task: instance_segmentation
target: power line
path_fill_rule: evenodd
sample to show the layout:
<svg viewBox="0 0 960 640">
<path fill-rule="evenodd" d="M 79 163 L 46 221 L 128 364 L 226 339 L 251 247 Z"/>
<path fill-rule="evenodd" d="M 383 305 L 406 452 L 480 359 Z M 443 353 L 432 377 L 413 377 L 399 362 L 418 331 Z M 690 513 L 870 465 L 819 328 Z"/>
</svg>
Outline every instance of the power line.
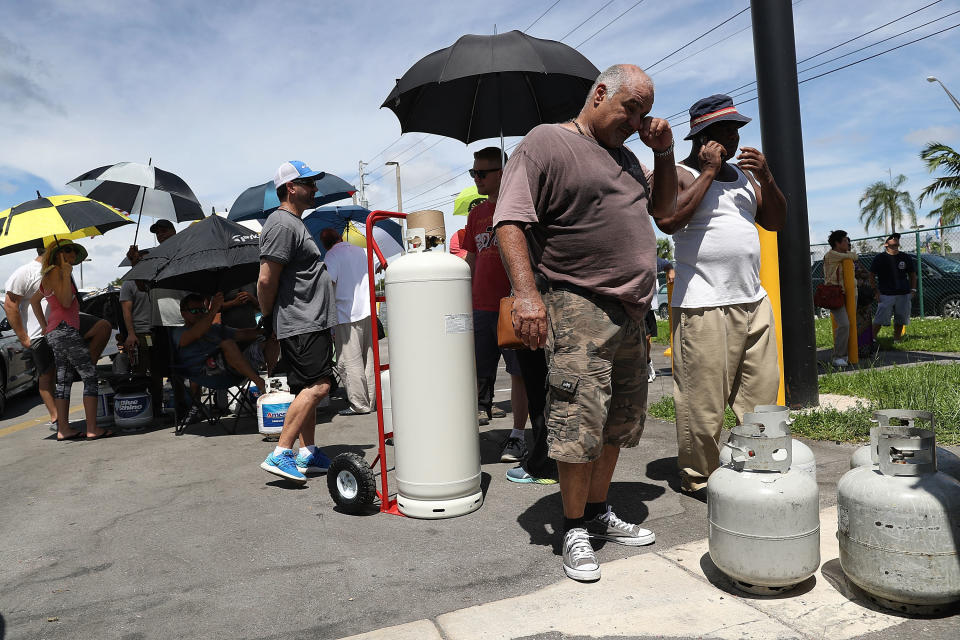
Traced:
<svg viewBox="0 0 960 640">
<path fill-rule="evenodd" d="M 960 9 L 955 11 L 902 32 L 888 37 L 873 43 L 841 55 L 837 56 L 826 61 L 798 71 L 798 75 L 805 72 L 824 66 L 832 62 L 878 45 L 929 25 L 943 20 L 960 12 Z"/>
<path fill-rule="evenodd" d="M 383 149 L 368 160 L 368 163 L 374 159 L 380 156 L 403 138 L 403 133 L 402 135 L 389 144 Z"/>
<path fill-rule="evenodd" d="M 534 25 L 548 13 L 558 4 L 559 4 L 560 0 L 557 0 L 547 9 L 535 20 L 527 27 L 522 31 L 525 33 L 529 31 Z"/>
<path fill-rule="evenodd" d="M 654 67 L 702 38 L 736 18 L 750 9 L 748 5 L 747 7 L 738 12 L 732 16 L 726 19 L 689 42 L 645 68 L 646 72 Z"/>
<path fill-rule="evenodd" d="M 575 46 L 578 49 L 584 44 L 593 38 L 608 27 L 610 26 L 620 18 L 627 13 L 644 2 L 646 0 L 638 0 L 636 3 L 624 11 L 615 18 L 605 25 L 600 29 L 584 40 Z"/>
<path fill-rule="evenodd" d="M 703 52 L 708 50 L 751 28 L 753 24 L 748 24 L 747 26 L 719 40 L 708 46 L 686 56 L 675 62 L 654 72 L 648 74 L 652 76 L 662 73 Z"/>
<path fill-rule="evenodd" d="M 798 61 L 798 65 L 801 64 L 835 49 L 850 43 L 867 35 L 901 20 L 921 11 L 942 1 L 943 0 L 936 0 L 918 9 L 877 27 L 857 36 L 839 44 L 808 57 L 802 60 Z"/>
<path fill-rule="evenodd" d="M 614 0 L 610 0 L 593 13 L 586 19 L 579 24 L 562 37 L 557 40 L 561 41 L 561 42 L 589 21 L 604 9 L 614 2 Z"/>
</svg>

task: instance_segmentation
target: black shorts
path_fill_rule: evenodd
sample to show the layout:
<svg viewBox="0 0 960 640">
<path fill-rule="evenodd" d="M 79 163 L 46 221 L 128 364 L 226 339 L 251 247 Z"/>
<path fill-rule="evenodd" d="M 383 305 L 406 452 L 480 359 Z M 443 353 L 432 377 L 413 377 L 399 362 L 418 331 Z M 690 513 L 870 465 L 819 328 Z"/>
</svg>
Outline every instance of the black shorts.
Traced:
<svg viewBox="0 0 960 640">
<path fill-rule="evenodd" d="M 644 320 L 646 335 L 650 337 L 657 337 L 658 334 L 656 317 L 654 312 L 651 308 L 646 314 Z"/>
<path fill-rule="evenodd" d="M 282 357 L 286 367 L 288 385 L 294 396 L 306 387 L 326 379 L 333 383 L 333 347 L 330 329 L 291 336 L 279 340 Z"/>
<path fill-rule="evenodd" d="M 42 375 L 55 366 L 55 357 L 53 352 L 45 337 L 45 336 L 40 337 L 31 341 L 31 345 L 28 351 L 33 361 L 35 369 L 38 375 Z"/>
</svg>

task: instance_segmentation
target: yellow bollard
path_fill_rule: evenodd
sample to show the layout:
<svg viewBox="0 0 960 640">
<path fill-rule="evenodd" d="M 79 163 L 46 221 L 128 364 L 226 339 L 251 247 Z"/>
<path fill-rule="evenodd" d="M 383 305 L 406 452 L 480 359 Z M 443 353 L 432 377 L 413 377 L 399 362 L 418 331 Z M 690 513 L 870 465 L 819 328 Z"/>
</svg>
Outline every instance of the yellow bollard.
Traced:
<svg viewBox="0 0 960 640">
<path fill-rule="evenodd" d="M 843 286 L 845 294 L 845 305 L 850 327 L 848 346 L 848 360 L 849 364 L 857 364 L 859 355 L 858 342 L 858 330 L 856 317 L 857 313 L 857 304 L 856 297 L 857 287 L 854 272 L 854 267 L 853 260 L 849 259 L 842 260 L 843 278 Z"/>
<path fill-rule="evenodd" d="M 781 308 L 777 233 L 768 231 L 756 224 L 759 236 L 761 252 L 760 281 L 767 294 L 773 311 L 778 352 L 778 367 L 780 380 L 777 398 L 777 404 L 785 405 L 785 387 L 783 363 Z"/>
<path fill-rule="evenodd" d="M 669 337 L 669 346 L 664 352 L 664 357 L 671 357 L 671 368 L 673 367 L 672 358 L 672 294 L 674 285 L 671 281 L 667 283 L 668 305 Z"/>
</svg>

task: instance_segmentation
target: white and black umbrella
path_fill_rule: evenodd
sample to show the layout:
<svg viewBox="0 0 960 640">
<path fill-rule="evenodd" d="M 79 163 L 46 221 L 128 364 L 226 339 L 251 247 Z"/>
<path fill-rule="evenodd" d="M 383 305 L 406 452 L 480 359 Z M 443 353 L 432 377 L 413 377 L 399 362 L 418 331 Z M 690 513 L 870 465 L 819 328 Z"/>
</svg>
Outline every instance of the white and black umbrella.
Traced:
<svg viewBox="0 0 960 640">
<path fill-rule="evenodd" d="M 105 203 L 132 214 L 138 213 L 135 243 L 142 213 L 154 218 L 175 219 L 180 222 L 190 220 L 202 220 L 204 216 L 201 206 L 196 196 L 184 180 L 175 174 L 151 165 L 132 162 L 122 162 L 100 167 L 87 172 L 67 183 L 86 197 Z"/>
</svg>

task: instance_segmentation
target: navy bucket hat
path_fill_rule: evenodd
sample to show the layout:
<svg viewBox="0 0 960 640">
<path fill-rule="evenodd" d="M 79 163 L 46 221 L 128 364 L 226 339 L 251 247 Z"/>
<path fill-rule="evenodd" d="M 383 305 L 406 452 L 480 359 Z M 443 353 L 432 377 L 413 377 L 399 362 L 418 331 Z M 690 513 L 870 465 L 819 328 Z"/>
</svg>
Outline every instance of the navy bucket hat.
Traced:
<svg viewBox="0 0 960 640">
<path fill-rule="evenodd" d="M 689 110 L 691 130 L 684 139 L 690 140 L 705 128 L 717 122 L 726 121 L 738 122 L 740 127 L 750 122 L 750 118 L 739 113 L 734 106 L 732 97 L 722 94 L 717 94 L 698 100 Z"/>
</svg>

